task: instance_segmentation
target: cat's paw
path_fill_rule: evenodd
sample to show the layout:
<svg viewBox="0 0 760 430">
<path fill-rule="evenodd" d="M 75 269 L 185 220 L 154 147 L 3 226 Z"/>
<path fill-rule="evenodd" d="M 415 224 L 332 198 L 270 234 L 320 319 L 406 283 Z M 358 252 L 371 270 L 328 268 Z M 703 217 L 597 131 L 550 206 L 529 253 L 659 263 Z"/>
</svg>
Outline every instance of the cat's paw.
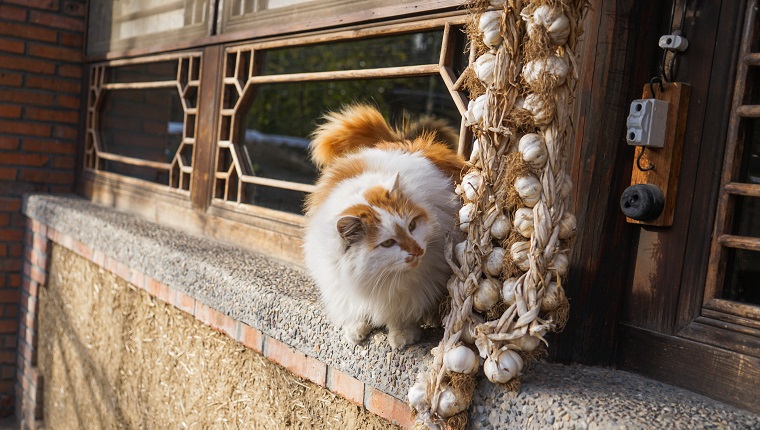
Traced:
<svg viewBox="0 0 760 430">
<path fill-rule="evenodd" d="M 389 329 L 388 338 L 389 343 L 393 349 L 401 349 L 416 342 L 420 339 L 422 332 L 421 328 L 417 326 L 410 326 L 399 329 Z"/>
<path fill-rule="evenodd" d="M 369 334 L 373 330 L 373 326 L 366 322 L 362 321 L 347 325 L 343 327 L 343 333 L 346 338 L 351 342 L 355 344 L 362 342 Z"/>
<path fill-rule="evenodd" d="M 431 312 L 425 315 L 422 319 L 422 324 L 429 327 L 435 328 L 439 328 L 442 326 L 440 316 L 441 315 L 437 312 Z"/>
</svg>

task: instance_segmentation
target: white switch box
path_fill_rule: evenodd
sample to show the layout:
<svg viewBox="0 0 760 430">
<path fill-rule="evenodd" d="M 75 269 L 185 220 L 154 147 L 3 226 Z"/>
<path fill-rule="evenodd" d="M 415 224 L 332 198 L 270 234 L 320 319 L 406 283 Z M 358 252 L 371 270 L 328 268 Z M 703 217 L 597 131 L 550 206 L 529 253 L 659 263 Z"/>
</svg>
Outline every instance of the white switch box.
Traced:
<svg viewBox="0 0 760 430">
<path fill-rule="evenodd" d="M 655 148 L 662 148 L 664 145 L 667 126 L 668 109 L 669 105 L 667 101 L 655 99 L 639 99 L 632 102 L 627 120 L 626 140 L 629 145 L 640 146 L 645 146 Z"/>
</svg>

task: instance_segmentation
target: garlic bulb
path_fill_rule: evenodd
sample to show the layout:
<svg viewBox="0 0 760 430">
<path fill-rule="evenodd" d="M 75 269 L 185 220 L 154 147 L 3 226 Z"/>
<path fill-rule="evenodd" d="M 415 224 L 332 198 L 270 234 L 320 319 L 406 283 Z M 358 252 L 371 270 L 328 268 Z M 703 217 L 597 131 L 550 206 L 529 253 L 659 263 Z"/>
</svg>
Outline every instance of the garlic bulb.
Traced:
<svg viewBox="0 0 760 430">
<path fill-rule="evenodd" d="M 541 310 L 547 312 L 557 309 L 561 305 L 566 301 L 565 293 L 563 288 L 555 282 L 550 282 L 546 287 L 543 298 L 541 304 Z"/>
<path fill-rule="evenodd" d="M 570 69 L 567 58 L 552 55 L 547 58 L 542 58 L 530 61 L 524 65 L 522 72 L 523 79 L 530 85 L 537 85 L 545 83 L 550 83 L 556 86 L 561 85 L 565 82 Z"/>
<path fill-rule="evenodd" d="M 537 204 L 540 199 L 542 191 L 541 183 L 539 181 L 535 176 L 529 175 L 527 176 L 521 176 L 516 179 L 514 186 L 520 197 L 525 205 L 532 208 Z"/>
<path fill-rule="evenodd" d="M 408 402 L 411 407 L 419 412 L 427 406 L 426 394 L 427 386 L 429 382 L 429 376 L 427 372 L 423 372 L 415 383 L 409 390 L 408 395 Z"/>
<path fill-rule="evenodd" d="M 556 270 L 558 276 L 565 276 L 568 271 L 569 260 L 566 254 L 562 253 L 557 253 L 554 258 L 552 262 L 552 267 L 549 268 Z"/>
<path fill-rule="evenodd" d="M 534 336 L 528 335 L 530 334 L 526 334 L 520 337 L 509 342 L 514 345 L 521 350 L 526 352 L 530 352 L 536 349 L 540 342 L 540 339 Z"/>
<path fill-rule="evenodd" d="M 470 222 L 474 219 L 476 208 L 474 203 L 466 203 L 459 211 L 459 216 L 460 228 L 463 232 L 468 230 Z"/>
<path fill-rule="evenodd" d="M 461 334 L 460 339 L 467 344 L 471 345 L 475 343 L 475 328 L 479 325 L 484 323 L 484 319 L 480 316 L 476 314 L 472 313 L 469 319 L 465 320 L 462 330 Z"/>
<path fill-rule="evenodd" d="M 511 350 L 500 350 L 496 352 L 495 356 L 491 356 L 486 359 L 484 365 L 484 373 L 491 382 L 496 383 L 505 383 L 519 375 L 523 367 L 523 361 L 519 354 Z"/>
<path fill-rule="evenodd" d="M 472 144 L 472 148 L 469 160 L 471 164 L 475 164 L 478 159 L 479 159 L 481 150 L 480 145 L 479 139 L 475 139 Z"/>
<path fill-rule="evenodd" d="M 483 118 L 486 104 L 487 98 L 485 94 L 484 94 L 474 99 L 476 100 L 471 100 L 468 104 L 468 109 L 465 113 L 465 118 L 469 124 L 475 124 L 480 123 Z"/>
<path fill-rule="evenodd" d="M 472 202 L 477 200 L 478 195 L 480 194 L 483 181 L 482 175 L 479 171 L 473 170 L 465 175 L 462 181 L 462 186 L 464 195 L 467 200 Z"/>
<path fill-rule="evenodd" d="M 508 234 L 510 230 L 510 225 L 508 217 L 504 214 L 500 214 L 495 220 L 490 229 L 491 236 L 495 239 L 501 240 L 505 238 Z"/>
<path fill-rule="evenodd" d="M 526 163 L 532 167 L 538 169 L 542 168 L 545 164 L 548 157 L 547 149 L 543 139 L 540 135 L 533 133 L 528 133 L 521 138 L 518 144 L 518 149 Z"/>
<path fill-rule="evenodd" d="M 461 268 L 465 266 L 466 251 L 466 247 L 467 241 L 463 241 L 454 246 L 454 254 L 457 261 Z M 474 260 L 473 256 L 467 259 L 470 265 Z"/>
<path fill-rule="evenodd" d="M 559 239 L 567 239 L 574 235 L 577 226 L 577 222 L 576 218 L 571 212 L 565 211 L 560 219 L 559 224 L 559 231 L 558 235 Z"/>
<path fill-rule="evenodd" d="M 498 7 L 503 6 L 506 0 L 491 0 L 490 3 L 490 5 L 494 7 Z"/>
<path fill-rule="evenodd" d="M 516 292 L 515 290 L 519 279 L 515 277 L 511 277 L 504 281 L 502 291 L 502 299 L 504 303 L 510 306 L 516 302 Z"/>
<path fill-rule="evenodd" d="M 496 277 L 500 276 L 503 266 L 503 261 L 505 256 L 505 252 L 503 248 L 499 247 L 494 247 L 487 257 L 485 263 L 483 267 L 483 271 L 487 274 Z"/>
<path fill-rule="evenodd" d="M 495 78 L 494 71 L 494 67 L 495 55 L 490 53 L 485 53 L 478 58 L 475 62 L 473 66 L 475 73 L 478 78 L 485 86 L 489 86 L 493 83 Z"/>
<path fill-rule="evenodd" d="M 565 15 L 560 7 L 552 7 L 545 5 L 537 8 L 529 19 L 527 27 L 528 33 L 532 39 L 536 37 L 535 32 L 537 32 L 539 26 L 544 28 L 549 37 L 552 44 L 556 46 L 564 45 L 567 41 L 570 31 L 570 22 L 567 16 Z"/>
<path fill-rule="evenodd" d="M 539 126 L 543 126 L 549 124 L 553 118 L 554 112 L 551 106 L 546 104 L 535 94 L 529 94 L 525 99 L 522 108 L 532 113 L 535 124 Z"/>
<path fill-rule="evenodd" d="M 488 278 L 484 278 L 479 281 L 478 287 L 473 296 L 473 308 L 480 312 L 485 312 L 494 307 L 500 298 L 500 291 L 501 287 L 500 283 L 495 280 Z"/>
<path fill-rule="evenodd" d="M 463 396 L 454 392 L 453 388 L 447 385 L 442 385 L 439 399 L 438 410 L 442 418 L 447 418 L 467 409 L 468 405 L 464 400 Z"/>
<path fill-rule="evenodd" d="M 524 237 L 526 238 L 530 238 L 534 230 L 534 219 L 533 210 L 530 208 L 520 208 L 515 212 L 513 223 L 514 229 Z"/>
<path fill-rule="evenodd" d="M 475 353 L 469 348 L 463 345 L 460 345 L 451 349 L 444 354 L 444 366 L 448 371 L 457 373 L 470 374 L 476 372 L 479 367 L 479 361 Z"/>
<path fill-rule="evenodd" d="M 483 41 L 489 48 L 493 48 L 499 45 L 502 41 L 502 37 L 500 32 L 500 28 L 502 19 L 502 13 L 497 11 L 492 11 L 483 13 L 480 18 L 478 27 L 480 32 L 483 33 Z"/>
<path fill-rule="evenodd" d="M 526 241 L 516 242 L 511 246 L 511 257 L 514 263 L 518 268 L 524 272 L 529 270 L 530 266 L 529 256 L 530 248 L 530 242 Z"/>
</svg>

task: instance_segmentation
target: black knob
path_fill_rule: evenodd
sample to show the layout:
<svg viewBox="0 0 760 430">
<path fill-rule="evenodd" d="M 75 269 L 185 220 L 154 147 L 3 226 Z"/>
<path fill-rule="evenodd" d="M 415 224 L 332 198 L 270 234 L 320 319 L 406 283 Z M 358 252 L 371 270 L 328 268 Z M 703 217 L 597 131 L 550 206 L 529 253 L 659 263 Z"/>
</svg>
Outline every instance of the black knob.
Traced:
<svg viewBox="0 0 760 430">
<path fill-rule="evenodd" d="M 650 184 L 636 184 L 628 187 L 622 194 L 620 204 L 622 212 L 628 217 L 640 221 L 646 221 L 655 219 L 662 213 L 664 206 L 664 196 L 662 192 L 657 186 Z"/>
</svg>

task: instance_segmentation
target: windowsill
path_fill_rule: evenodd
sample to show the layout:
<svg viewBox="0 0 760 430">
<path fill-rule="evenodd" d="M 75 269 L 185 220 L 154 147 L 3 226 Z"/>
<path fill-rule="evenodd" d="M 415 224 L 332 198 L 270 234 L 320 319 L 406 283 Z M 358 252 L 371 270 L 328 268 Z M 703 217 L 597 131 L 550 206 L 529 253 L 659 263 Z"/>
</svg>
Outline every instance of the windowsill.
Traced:
<svg viewBox="0 0 760 430">
<path fill-rule="evenodd" d="M 315 288 L 303 270 L 260 255 L 204 238 L 196 237 L 71 196 L 28 195 L 23 210 L 26 215 L 53 230 L 127 268 L 126 273 L 139 273 L 193 299 L 196 319 L 204 305 L 232 320 L 261 332 L 265 338 L 281 342 L 322 364 L 325 371 L 321 384 L 330 387 L 329 369 L 338 370 L 365 384 L 363 406 L 379 414 L 368 403 L 367 390 L 374 389 L 404 401 L 410 383 L 430 358 L 429 353 L 441 332 L 427 331 L 425 341 L 399 352 L 392 351 L 379 331 L 366 343 L 355 347 L 348 343 L 322 313 Z M 472 428 L 543 428 L 551 425 L 584 428 L 631 428 L 676 426 L 680 428 L 721 427 L 760 427 L 759 417 L 687 391 L 623 371 L 574 365 L 539 363 L 524 375 L 521 394 L 514 396 L 484 379 L 479 382 L 470 416 Z M 259 344 L 267 356 L 267 340 Z"/>
</svg>

